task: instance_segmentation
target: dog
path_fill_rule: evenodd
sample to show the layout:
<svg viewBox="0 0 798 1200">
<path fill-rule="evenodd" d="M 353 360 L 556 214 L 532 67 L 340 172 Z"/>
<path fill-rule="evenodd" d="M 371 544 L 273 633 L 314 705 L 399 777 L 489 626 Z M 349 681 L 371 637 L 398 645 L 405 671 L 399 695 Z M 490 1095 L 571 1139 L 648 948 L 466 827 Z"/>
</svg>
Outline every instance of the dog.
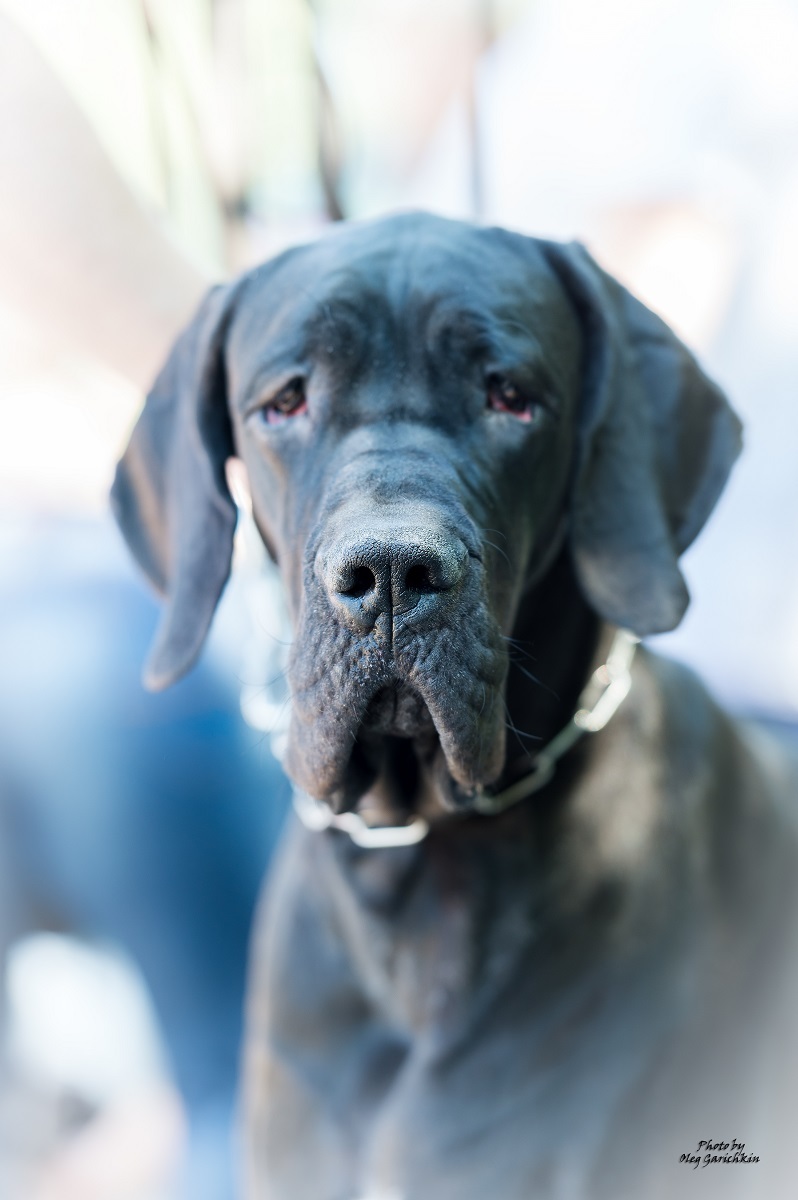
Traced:
<svg viewBox="0 0 798 1200">
<path fill-rule="evenodd" d="M 229 572 L 237 513 L 224 477 L 228 457 L 244 460 L 258 529 L 282 575 L 296 630 L 289 668 L 293 707 L 286 762 L 299 810 L 266 887 L 253 943 L 244 1090 L 247 1193 L 254 1200 L 505 1200 L 701 1196 L 791 1196 L 787 1113 L 795 1077 L 792 1020 L 796 894 L 795 765 L 772 744 L 724 715 L 691 672 L 636 645 L 637 639 L 676 627 L 689 600 L 677 560 L 709 517 L 741 446 L 740 424 L 723 396 L 665 324 L 602 270 L 583 249 L 417 213 L 339 228 L 211 291 L 157 379 L 116 474 L 113 509 L 136 559 L 167 601 L 145 676 L 150 687 L 168 686 L 195 662 Z"/>
</svg>

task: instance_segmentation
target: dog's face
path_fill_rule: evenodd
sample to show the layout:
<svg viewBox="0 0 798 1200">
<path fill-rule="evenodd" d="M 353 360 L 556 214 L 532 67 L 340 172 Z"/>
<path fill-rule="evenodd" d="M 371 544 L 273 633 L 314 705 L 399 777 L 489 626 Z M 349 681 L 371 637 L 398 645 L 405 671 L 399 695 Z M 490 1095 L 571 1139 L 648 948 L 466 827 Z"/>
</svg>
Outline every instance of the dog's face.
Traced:
<svg viewBox="0 0 798 1200">
<path fill-rule="evenodd" d="M 414 758 L 403 755 L 405 774 L 416 762 L 438 789 L 453 783 L 466 792 L 498 775 L 503 758 L 506 643 L 524 581 L 538 567 L 558 528 L 571 462 L 581 354 L 579 322 L 552 270 L 533 246 L 523 256 L 504 239 L 471 229 L 396 221 L 388 238 L 378 225 L 349 232 L 290 256 L 248 286 L 248 300 L 232 323 L 227 341 L 229 394 L 236 448 L 247 466 L 258 524 L 284 570 L 297 629 L 291 668 L 294 713 L 288 766 L 299 783 L 341 806 L 361 797 L 397 738 L 414 740 Z"/>
<path fill-rule="evenodd" d="M 504 759 L 506 644 L 520 606 L 567 536 L 582 589 L 600 616 L 645 634 L 675 625 L 687 601 L 675 558 L 702 526 L 737 452 L 738 426 L 726 403 L 663 324 L 599 271 L 582 250 L 416 215 L 341 229 L 324 241 L 289 252 L 235 284 L 212 292 L 155 385 L 114 484 L 116 513 L 138 559 L 170 600 L 150 673 L 156 686 L 176 678 L 195 658 L 229 568 L 234 512 L 224 481 L 224 459 L 234 452 L 247 464 L 257 525 L 283 572 L 297 631 L 290 668 L 293 705 L 288 767 L 298 784 L 340 809 L 355 804 L 378 777 L 449 803 L 466 803 L 475 789 L 498 778 Z"/>
</svg>

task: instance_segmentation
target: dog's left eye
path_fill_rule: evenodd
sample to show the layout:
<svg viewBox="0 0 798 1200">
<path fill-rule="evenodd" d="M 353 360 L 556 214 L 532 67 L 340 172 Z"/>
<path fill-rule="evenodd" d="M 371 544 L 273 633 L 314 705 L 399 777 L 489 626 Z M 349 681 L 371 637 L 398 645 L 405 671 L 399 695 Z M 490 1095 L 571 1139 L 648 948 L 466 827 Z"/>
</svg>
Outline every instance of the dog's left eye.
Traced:
<svg viewBox="0 0 798 1200">
<path fill-rule="evenodd" d="M 277 424 L 288 418 L 301 414 L 307 410 L 307 401 L 304 380 L 298 377 L 293 379 L 259 410 L 264 420 L 270 424 Z"/>
<path fill-rule="evenodd" d="M 507 413 L 526 423 L 533 423 L 540 419 L 544 410 L 543 404 L 535 397 L 524 392 L 513 382 L 498 374 L 493 374 L 487 377 L 487 407 L 496 412 Z"/>
</svg>

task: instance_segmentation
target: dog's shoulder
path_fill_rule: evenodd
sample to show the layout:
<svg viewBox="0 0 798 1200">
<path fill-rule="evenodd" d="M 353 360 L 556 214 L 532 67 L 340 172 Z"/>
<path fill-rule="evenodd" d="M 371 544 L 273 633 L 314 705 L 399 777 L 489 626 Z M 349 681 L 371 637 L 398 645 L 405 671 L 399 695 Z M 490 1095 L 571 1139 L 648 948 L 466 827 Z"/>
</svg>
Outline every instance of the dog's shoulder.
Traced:
<svg viewBox="0 0 798 1200">
<path fill-rule="evenodd" d="M 724 899 L 761 897 L 777 880 L 783 886 L 798 873 L 798 742 L 779 736 L 759 723 L 734 718 L 715 699 L 702 681 L 689 667 L 644 648 L 636 658 L 633 687 L 628 708 L 619 722 L 619 736 L 634 740 L 639 756 L 656 766 L 655 789 L 666 809 L 665 819 L 689 836 L 689 844 L 703 875 L 708 868 L 708 879 L 723 891 Z"/>
</svg>

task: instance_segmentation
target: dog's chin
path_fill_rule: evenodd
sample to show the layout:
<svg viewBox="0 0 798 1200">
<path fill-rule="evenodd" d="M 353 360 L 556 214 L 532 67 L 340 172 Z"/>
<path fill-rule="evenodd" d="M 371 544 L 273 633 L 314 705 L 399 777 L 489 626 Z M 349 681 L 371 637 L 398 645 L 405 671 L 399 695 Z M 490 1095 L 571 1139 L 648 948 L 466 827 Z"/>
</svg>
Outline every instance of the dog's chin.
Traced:
<svg viewBox="0 0 798 1200">
<path fill-rule="evenodd" d="M 471 713 L 462 714 L 459 720 L 447 720 L 451 706 L 448 698 L 428 703 L 421 693 L 404 682 L 393 682 L 378 689 L 362 706 L 354 735 L 338 721 L 336 712 L 324 714 L 310 727 L 292 723 L 287 761 L 288 772 L 302 789 L 329 804 L 338 813 L 361 807 L 391 815 L 466 809 L 478 789 L 494 780 L 501 768 L 504 752 L 503 726 L 491 731 Z"/>
</svg>

